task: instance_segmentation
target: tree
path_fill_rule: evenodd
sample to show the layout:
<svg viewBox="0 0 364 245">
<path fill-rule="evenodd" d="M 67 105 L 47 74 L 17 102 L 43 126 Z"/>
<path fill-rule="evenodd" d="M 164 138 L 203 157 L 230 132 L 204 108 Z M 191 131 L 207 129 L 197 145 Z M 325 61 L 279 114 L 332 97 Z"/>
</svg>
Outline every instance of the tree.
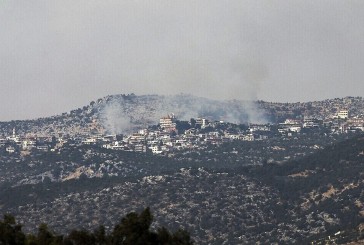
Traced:
<svg viewBox="0 0 364 245">
<path fill-rule="evenodd" d="M 24 244 L 25 242 L 25 235 L 21 230 L 22 228 L 20 224 L 16 224 L 15 218 L 11 215 L 7 214 L 5 214 L 3 220 L 1 221 L 0 219 L 0 244 L 13 244 L 11 245 Z"/>
<path fill-rule="evenodd" d="M 176 121 L 176 128 L 179 134 L 183 134 L 186 130 L 190 129 L 191 127 L 190 123 L 186 121 Z"/>
<path fill-rule="evenodd" d="M 156 232 L 150 230 L 153 218 L 149 208 L 145 208 L 140 214 L 132 212 L 123 217 L 120 222 L 115 226 L 113 231 L 110 235 L 106 234 L 105 227 L 101 225 L 92 232 L 84 230 L 72 230 L 68 236 L 58 235 L 51 231 L 45 223 L 40 224 L 36 235 L 32 234 L 25 235 L 21 230 L 21 225 L 16 224 L 14 216 L 8 215 L 4 215 L 4 220 L 0 220 L 0 245 L 73 245 L 109 245 L 113 244 L 124 245 L 192 245 L 193 243 L 188 232 L 184 230 L 178 230 L 174 233 L 169 232 L 165 227 L 158 228 Z"/>
<path fill-rule="evenodd" d="M 127 214 L 126 217 L 122 218 L 120 223 L 116 225 L 112 234 L 112 244 L 138 245 L 139 244 L 155 244 L 156 238 L 156 234 L 149 231 L 149 229 L 153 219 L 153 217 L 150 211 L 149 207 L 142 211 L 140 215 L 134 212 Z"/>
<path fill-rule="evenodd" d="M 172 236 L 170 232 L 164 227 L 160 228 L 159 228 L 157 232 L 159 240 L 160 243 L 163 244 L 171 244 L 172 240 Z"/>
<path fill-rule="evenodd" d="M 159 228 L 157 233 L 158 235 L 158 244 L 171 245 L 192 245 L 193 243 L 188 232 L 184 230 L 180 229 L 176 231 L 176 232 L 172 234 L 164 227 L 160 228 Z"/>
<path fill-rule="evenodd" d="M 47 224 L 43 223 L 39 225 L 37 237 L 37 244 L 40 245 L 47 245 L 52 243 L 55 237 L 53 233 L 49 230 Z"/>
<path fill-rule="evenodd" d="M 102 225 L 100 225 L 95 231 L 94 229 L 94 233 L 96 244 L 106 244 L 107 240 L 107 236 L 106 234 L 105 227 Z"/>
<path fill-rule="evenodd" d="M 94 234 L 87 232 L 89 231 L 83 230 L 73 230 L 68 237 L 68 240 L 72 241 L 74 245 L 94 245 L 96 244 L 96 240 Z"/>
</svg>

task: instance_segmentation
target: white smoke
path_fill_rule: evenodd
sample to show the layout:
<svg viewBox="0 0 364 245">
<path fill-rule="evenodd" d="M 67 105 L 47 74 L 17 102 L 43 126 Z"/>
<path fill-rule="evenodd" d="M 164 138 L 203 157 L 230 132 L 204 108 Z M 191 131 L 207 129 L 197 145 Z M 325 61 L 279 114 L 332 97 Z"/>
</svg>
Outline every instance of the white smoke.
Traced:
<svg viewBox="0 0 364 245">
<path fill-rule="evenodd" d="M 146 95 L 140 96 L 127 96 L 117 95 L 106 98 L 100 110 L 99 115 L 100 121 L 107 132 L 114 134 L 129 133 L 138 128 L 145 128 L 149 126 L 158 124 L 160 118 L 168 115 L 172 113 L 180 120 L 188 121 L 192 118 L 204 117 L 210 120 L 221 120 L 237 124 L 242 123 L 268 123 L 264 111 L 258 107 L 256 103 L 252 101 L 240 101 L 236 100 L 224 101 L 215 100 L 182 94 L 166 96 Z"/>
<path fill-rule="evenodd" d="M 107 133 L 112 134 L 121 134 L 130 132 L 131 129 L 132 131 L 132 126 L 130 120 L 130 118 L 123 110 L 120 103 L 117 101 L 112 101 L 112 102 L 105 104 L 99 115 L 102 124 Z"/>
</svg>

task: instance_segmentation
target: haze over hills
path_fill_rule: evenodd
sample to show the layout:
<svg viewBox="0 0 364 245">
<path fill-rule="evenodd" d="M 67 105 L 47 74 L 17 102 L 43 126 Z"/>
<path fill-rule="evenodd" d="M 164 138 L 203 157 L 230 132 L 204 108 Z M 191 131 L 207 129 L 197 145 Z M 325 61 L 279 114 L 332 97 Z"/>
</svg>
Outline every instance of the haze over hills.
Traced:
<svg viewBox="0 0 364 245">
<path fill-rule="evenodd" d="M 68 135 L 73 136 L 77 135 L 100 134 L 114 134 L 129 133 L 138 129 L 157 124 L 160 118 L 169 114 L 174 113 L 179 120 L 188 120 L 191 118 L 203 117 L 213 120 L 221 120 L 234 123 L 273 123 L 280 122 L 286 118 L 301 118 L 304 116 L 322 118 L 331 116 L 341 109 L 348 109 L 357 115 L 364 114 L 364 100 L 360 97 L 351 97 L 339 98 L 321 101 L 298 103 L 273 103 L 261 101 L 245 101 L 235 100 L 223 101 L 215 100 L 183 94 L 172 96 L 150 95 L 144 95 L 138 96 L 133 94 L 125 95 L 121 94 L 108 96 L 101 98 L 82 107 L 60 115 L 32 120 L 21 120 L 5 122 L 0 122 L 0 134 L 9 134 L 15 127 L 18 133 L 23 134 L 42 136 L 58 135 Z"/>
</svg>

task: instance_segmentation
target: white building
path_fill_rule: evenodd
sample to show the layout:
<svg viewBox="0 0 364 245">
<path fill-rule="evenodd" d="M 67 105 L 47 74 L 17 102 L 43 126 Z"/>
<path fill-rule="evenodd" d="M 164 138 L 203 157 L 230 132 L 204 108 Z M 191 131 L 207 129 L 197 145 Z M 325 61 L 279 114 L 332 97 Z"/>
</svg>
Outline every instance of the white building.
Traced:
<svg viewBox="0 0 364 245">
<path fill-rule="evenodd" d="M 150 149 L 151 149 L 153 154 L 161 154 L 162 152 L 161 148 L 159 147 L 161 146 L 153 145 L 155 146 L 151 146 Z"/>
<path fill-rule="evenodd" d="M 337 113 L 337 117 L 340 119 L 347 119 L 349 114 L 348 110 L 342 110 Z"/>
<path fill-rule="evenodd" d="M 196 125 L 200 125 L 201 128 L 203 128 L 207 127 L 209 122 L 208 121 L 206 118 L 198 118 L 194 121 L 196 121 L 195 124 Z"/>
<path fill-rule="evenodd" d="M 15 142 L 16 144 L 20 144 L 22 143 L 19 136 L 17 135 L 16 134 L 15 128 L 13 128 L 12 136 L 8 136 L 7 139 L 8 140 Z"/>
<path fill-rule="evenodd" d="M 25 150 L 29 150 L 36 147 L 36 140 L 34 139 L 26 139 L 22 141 L 22 148 Z"/>
<path fill-rule="evenodd" d="M 88 138 L 84 140 L 83 139 L 82 143 L 85 144 L 89 145 L 96 144 L 97 140 L 96 138 Z"/>
<path fill-rule="evenodd" d="M 10 153 L 14 153 L 15 152 L 15 148 L 13 146 L 10 146 L 6 147 L 6 152 Z"/>
</svg>

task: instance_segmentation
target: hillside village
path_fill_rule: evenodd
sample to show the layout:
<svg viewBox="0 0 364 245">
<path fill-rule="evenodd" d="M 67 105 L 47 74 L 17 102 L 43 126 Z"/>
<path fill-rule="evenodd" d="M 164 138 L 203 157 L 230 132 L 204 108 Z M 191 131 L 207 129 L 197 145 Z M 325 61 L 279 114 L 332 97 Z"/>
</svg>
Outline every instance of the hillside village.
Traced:
<svg viewBox="0 0 364 245">
<path fill-rule="evenodd" d="M 204 118 L 191 118 L 190 121 L 179 121 L 177 117 L 173 114 L 160 118 L 158 125 L 150 126 L 133 133 L 124 135 L 87 134 L 75 137 L 59 136 L 50 135 L 41 137 L 25 135 L 18 135 L 15 127 L 11 134 L 0 136 L 0 147 L 2 154 L 19 154 L 26 155 L 33 151 L 54 152 L 60 151 L 65 143 L 75 146 L 86 145 L 92 145 L 108 149 L 116 150 L 142 152 L 151 152 L 154 154 L 162 154 L 167 155 L 179 150 L 200 150 L 209 145 L 219 145 L 223 143 L 234 141 L 251 141 L 264 140 L 274 137 L 284 137 L 289 138 L 312 130 L 319 131 L 329 134 L 338 134 L 359 131 L 364 131 L 364 118 L 363 114 L 357 114 L 356 110 L 339 109 L 333 113 L 327 114 L 326 118 L 309 116 L 299 116 L 295 118 L 286 118 L 283 122 L 275 124 L 234 124 L 222 121 L 215 121 Z"/>
</svg>

